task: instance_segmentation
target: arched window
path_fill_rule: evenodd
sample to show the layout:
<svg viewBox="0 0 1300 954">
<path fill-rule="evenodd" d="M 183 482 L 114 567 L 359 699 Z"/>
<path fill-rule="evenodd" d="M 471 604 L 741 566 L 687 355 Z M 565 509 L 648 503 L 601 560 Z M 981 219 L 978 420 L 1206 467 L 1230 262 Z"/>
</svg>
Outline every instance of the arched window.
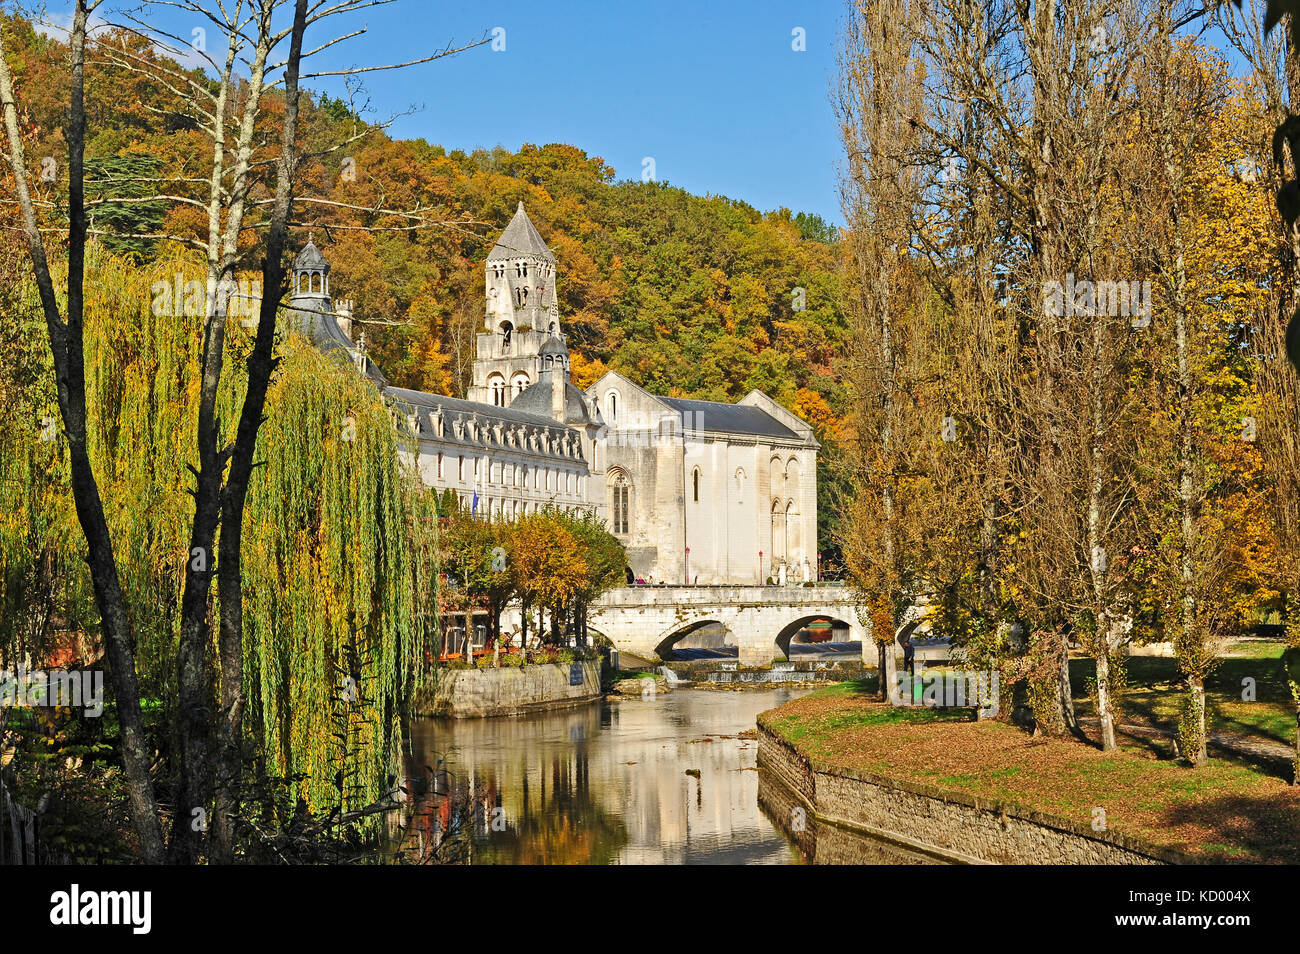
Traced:
<svg viewBox="0 0 1300 954">
<path fill-rule="evenodd" d="M 530 379 L 526 372 L 519 372 L 512 378 L 512 383 L 515 397 L 517 396 L 529 387 Z"/>
<path fill-rule="evenodd" d="M 501 339 L 501 353 L 505 355 L 510 353 L 512 339 L 513 325 L 507 321 L 501 323 L 499 327 Z"/>
<path fill-rule="evenodd" d="M 771 548 L 773 561 L 782 560 L 786 557 L 786 546 L 785 509 L 779 500 L 773 500 L 771 510 Z"/>
<path fill-rule="evenodd" d="M 617 419 L 619 399 L 619 393 L 616 391 L 609 391 L 606 397 L 607 415 L 609 420 L 608 423 L 613 424 Z"/>
<path fill-rule="evenodd" d="M 743 468 L 738 468 L 735 473 L 734 477 L 738 502 L 743 504 L 744 493 L 746 478 L 746 473 Z"/>
<path fill-rule="evenodd" d="M 787 556 L 792 562 L 803 558 L 803 550 L 801 530 L 797 509 L 794 500 L 786 502 L 785 515 L 786 549 Z"/>
<path fill-rule="evenodd" d="M 701 473 L 698 467 L 693 470 L 692 478 L 693 488 L 693 502 L 698 503 L 700 499 L 700 481 Z"/>
<path fill-rule="evenodd" d="M 610 493 L 611 531 L 616 534 L 628 534 L 630 530 L 630 485 L 626 474 L 616 471 L 610 482 Z"/>
<path fill-rule="evenodd" d="M 488 387 L 490 391 L 492 404 L 499 407 L 503 407 L 507 405 L 506 394 L 506 385 L 505 378 L 497 373 L 489 377 L 488 382 Z"/>
</svg>

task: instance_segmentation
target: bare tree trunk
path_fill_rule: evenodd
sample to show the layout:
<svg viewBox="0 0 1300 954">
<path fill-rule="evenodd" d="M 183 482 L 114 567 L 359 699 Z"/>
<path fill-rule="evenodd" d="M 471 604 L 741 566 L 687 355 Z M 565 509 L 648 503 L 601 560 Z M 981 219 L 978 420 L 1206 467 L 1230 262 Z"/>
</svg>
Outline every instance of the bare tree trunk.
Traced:
<svg viewBox="0 0 1300 954">
<path fill-rule="evenodd" d="M 899 680 L 897 666 L 897 659 L 893 640 L 879 643 L 880 649 L 881 697 L 882 701 L 896 701 Z M 915 665 L 913 670 L 915 674 Z"/>
<path fill-rule="evenodd" d="M 61 317 L 29 187 L 11 74 L 0 36 L 0 96 L 19 206 L 51 345 L 60 411 L 69 445 L 72 490 L 78 518 L 87 542 L 87 559 L 109 660 L 121 731 L 121 753 L 132 812 L 132 820 L 145 862 L 156 864 L 163 860 L 164 844 L 150 772 L 150 759 L 141 711 L 131 629 L 113 547 L 88 451 L 83 332 L 84 257 L 87 229 L 84 201 L 84 157 L 85 135 L 84 80 L 86 27 L 89 14 L 96 5 L 77 0 L 71 33 L 72 84 L 66 135 L 69 147 L 69 237 L 66 323 Z"/>
<path fill-rule="evenodd" d="M 1108 557 L 1104 545 L 1101 525 L 1104 482 L 1104 454 L 1105 424 L 1102 412 L 1101 382 L 1104 321 L 1098 316 L 1094 329 L 1093 367 L 1091 472 L 1089 484 L 1087 523 L 1094 597 L 1094 621 L 1095 627 L 1093 655 L 1096 667 L 1096 682 L 1102 749 L 1109 752 L 1116 747 L 1110 681 L 1110 655 L 1112 647 L 1112 623 L 1106 587 Z"/>
<path fill-rule="evenodd" d="M 224 493 L 218 584 L 221 611 L 219 641 L 221 688 L 220 754 L 214 830 L 213 861 L 233 862 L 233 815 L 238 809 L 238 793 L 242 771 L 243 655 L 242 576 L 242 522 L 269 382 L 275 366 L 272 353 L 278 308 L 285 286 L 284 254 L 292 208 L 298 113 L 299 72 L 308 0 L 297 0 L 284 82 L 285 110 L 274 207 L 263 264 L 263 293 L 253 351 L 247 359 L 248 385 L 231 457 L 230 470 Z"/>
<path fill-rule="evenodd" d="M 1295 758 L 1291 760 L 1291 785 L 1300 785 L 1300 704 L 1296 704 L 1296 751 Z"/>
<path fill-rule="evenodd" d="M 1060 707 L 1063 723 L 1067 731 L 1078 732 L 1078 722 L 1073 702 L 1070 676 L 1069 659 L 1069 639 L 1065 632 L 1061 630 L 1060 638 L 1059 693 Z"/>
</svg>

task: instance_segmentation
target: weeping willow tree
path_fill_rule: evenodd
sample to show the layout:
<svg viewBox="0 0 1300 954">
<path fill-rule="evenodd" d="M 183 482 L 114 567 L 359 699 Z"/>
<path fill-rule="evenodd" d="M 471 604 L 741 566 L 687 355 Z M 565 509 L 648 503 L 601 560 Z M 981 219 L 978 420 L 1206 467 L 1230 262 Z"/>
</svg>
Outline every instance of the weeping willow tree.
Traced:
<svg viewBox="0 0 1300 954">
<path fill-rule="evenodd" d="M 349 365 L 297 340 L 288 347 L 268 399 L 268 418 L 259 435 L 259 455 L 268 462 L 251 488 L 244 562 L 246 648 L 245 665 L 251 720 L 260 725 L 268 765 L 282 775 L 305 775 L 300 793 L 314 809 L 330 807 L 339 799 L 334 779 L 343 745 L 353 778 L 341 806 L 345 811 L 362 807 L 398 768 L 401 711 L 415 689 L 416 655 L 434 632 L 433 549 L 436 520 L 432 502 L 399 462 L 398 436 L 391 416 L 368 382 Z M 336 739 L 331 720 L 343 703 L 361 729 L 345 740 Z"/>
<path fill-rule="evenodd" d="M 432 587 L 436 520 L 415 476 L 401 462 L 398 433 L 379 395 L 351 366 L 292 336 L 279 346 L 281 364 L 269 395 L 244 531 L 246 741 L 268 776 L 295 779 L 292 791 L 317 812 L 378 798 L 398 754 L 400 720 L 417 678 L 413 661 L 435 629 Z M 184 282 L 202 277 L 199 263 L 176 257 L 142 269 L 91 246 L 85 340 L 90 452 L 100 484 L 138 643 L 137 664 L 143 694 L 160 701 L 172 725 L 180 597 L 193 505 L 190 495 L 199 378 L 201 291 L 190 309 Z M 0 645 L 7 653 L 44 651 L 32 640 L 43 624 L 36 597 L 44 597 L 62 626 L 94 635 L 96 617 L 68 482 L 65 444 L 42 420 L 58 420 L 50 368 L 37 350 L 0 372 L 0 611 Z M 229 430 L 237 423 L 251 333 L 240 326 L 231 333 L 218 417 Z M 0 302 L 0 318 L 40 330 L 35 290 L 19 283 Z M 351 726 L 347 746 L 334 738 L 340 702 Z M 334 778 L 342 771 L 351 779 L 346 804 L 340 806 Z M 1 336 L 0 349 L 21 350 Z"/>
<path fill-rule="evenodd" d="M 0 669 L 11 670 L 31 659 L 45 658 L 54 648 L 58 630 L 75 629 L 93 610 L 93 598 L 81 584 L 85 575 L 77 573 L 80 561 L 68 555 L 74 553 L 79 526 L 67 488 L 69 475 L 54 426 L 59 414 L 52 390 L 46 386 L 50 362 L 43 338 L 44 326 L 22 307 L 27 291 L 16 262 L 0 253 Z"/>
</svg>

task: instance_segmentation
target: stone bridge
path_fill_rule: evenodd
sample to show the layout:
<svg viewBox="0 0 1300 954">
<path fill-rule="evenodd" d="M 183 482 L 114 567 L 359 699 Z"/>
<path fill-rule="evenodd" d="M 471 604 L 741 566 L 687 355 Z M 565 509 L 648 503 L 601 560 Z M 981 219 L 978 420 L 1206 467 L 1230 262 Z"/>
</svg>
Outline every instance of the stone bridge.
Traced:
<svg viewBox="0 0 1300 954">
<path fill-rule="evenodd" d="M 588 626 L 610 639 L 616 648 L 646 658 L 665 657 L 676 642 L 709 623 L 718 623 L 728 631 L 728 643 L 737 646 L 741 665 L 766 665 L 779 655 L 788 657 L 791 638 L 814 620 L 827 619 L 848 627 L 848 640 L 862 642 L 863 661 L 875 665 L 875 650 L 859 620 L 850 588 L 824 584 L 815 586 L 712 585 L 702 586 L 629 586 L 610 591 L 589 609 Z"/>
</svg>

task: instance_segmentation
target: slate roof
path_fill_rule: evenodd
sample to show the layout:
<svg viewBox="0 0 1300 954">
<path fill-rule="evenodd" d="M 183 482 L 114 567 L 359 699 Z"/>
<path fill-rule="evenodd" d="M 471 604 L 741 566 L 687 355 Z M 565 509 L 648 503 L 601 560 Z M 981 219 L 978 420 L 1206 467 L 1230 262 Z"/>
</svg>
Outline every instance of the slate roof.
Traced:
<svg viewBox="0 0 1300 954">
<path fill-rule="evenodd" d="M 580 444 L 570 429 L 548 417 L 471 401 L 394 387 L 384 387 L 381 392 L 388 403 L 409 415 L 415 415 L 419 436 L 432 438 L 461 446 L 500 449 L 511 453 L 553 460 L 584 463 Z M 555 442 L 549 450 L 543 442 L 531 447 L 518 434 L 519 428 L 526 428 L 528 434 L 547 433 L 553 442 L 563 439 L 570 442 L 568 449 Z M 456 437 L 456 421 L 466 422 L 477 421 L 477 434 Z M 443 413 L 446 437 L 436 437 L 434 415 L 439 409 Z M 497 423 L 504 427 L 499 437 L 493 431 Z"/>
<path fill-rule="evenodd" d="M 291 300 L 288 316 L 291 326 L 297 331 L 305 335 L 322 353 L 329 354 L 341 349 L 352 361 L 358 347 L 340 328 L 333 313 L 319 308 L 323 300 L 319 297 L 307 298 L 297 297 Z M 375 363 L 367 357 L 365 361 L 365 376 L 381 389 L 385 388 L 389 383 Z"/>
<path fill-rule="evenodd" d="M 716 402 L 664 397 L 656 397 L 659 401 L 681 414 L 684 427 L 691 429 L 803 442 L 803 438 L 776 419 L 757 407 Z"/>
<path fill-rule="evenodd" d="M 382 390 L 386 397 L 414 408 L 420 408 L 432 410 L 441 407 L 449 422 L 462 418 L 467 419 L 476 415 L 480 422 L 497 420 L 508 423 L 547 428 L 563 432 L 569 430 L 549 416 L 518 410 L 513 407 L 504 408 L 489 404 L 394 387 L 387 387 Z"/>
<path fill-rule="evenodd" d="M 555 423 L 549 416 L 552 407 L 551 376 L 555 371 L 542 371 L 538 381 L 528 387 L 511 402 L 510 410 L 517 410 L 534 415 L 547 415 L 549 420 Z M 570 382 L 566 381 L 565 392 L 565 423 L 582 425 L 593 424 L 599 425 L 603 424 L 598 412 L 593 416 L 588 400 L 583 391 Z"/>
<path fill-rule="evenodd" d="M 567 347 L 557 334 L 552 333 L 538 351 L 538 356 L 542 357 L 549 354 L 562 355 L 567 356 L 569 353 Z"/>
<path fill-rule="evenodd" d="M 298 254 L 295 259 L 294 266 L 295 270 L 312 269 L 330 269 L 327 261 L 311 239 Z"/>
<path fill-rule="evenodd" d="M 521 200 L 514 216 L 487 257 L 489 261 L 503 259 L 538 258 L 555 264 L 556 259 L 527 215 Z"/>
</svg>

